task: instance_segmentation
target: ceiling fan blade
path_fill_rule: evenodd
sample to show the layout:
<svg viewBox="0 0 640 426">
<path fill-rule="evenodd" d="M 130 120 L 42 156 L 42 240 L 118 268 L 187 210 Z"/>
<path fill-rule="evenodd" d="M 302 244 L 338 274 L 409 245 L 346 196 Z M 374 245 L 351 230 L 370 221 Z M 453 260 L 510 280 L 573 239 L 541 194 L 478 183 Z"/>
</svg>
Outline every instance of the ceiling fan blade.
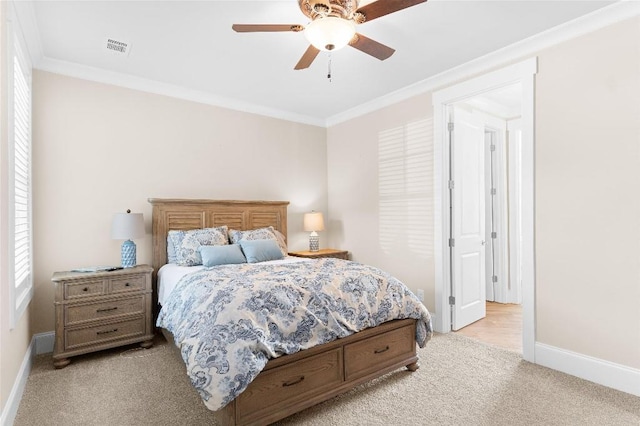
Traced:
<svg viewBox="0 0 640 426">
<path fill-rule="evenodd" d="M 312 45 L 311 44 L 305 52 L 302 57 L 296 65 L 294 69 L 297 70 L 305 69 L 309 67 L 315 59 L 318 54 L 321 51 Z"/>
<path fill-rule="evenodd" d="M 376 41 L 366 37 L 356 32 L 356 35 L 349 44 L 355 48 L 380 60 L 384 60 L 390 57 L 396 51 L 393 49 Z"/>
<path fill-rule="evenodd" d="M 358 9 L 357 12 L 364 14 L 366 19 L 365 22 L 368 22 L 380 17 L 427 1 L 428 0 L 378 0 L 378 1 L 368 4 Z"/>
<path fill-rule="evenodd" d="M 237 32 L 284 32 L 291 31 L 298 32 L 303 30 L 305 28 L 303 26 L 296 24 L 233 24 L 232 29 Z"/>
</svg>

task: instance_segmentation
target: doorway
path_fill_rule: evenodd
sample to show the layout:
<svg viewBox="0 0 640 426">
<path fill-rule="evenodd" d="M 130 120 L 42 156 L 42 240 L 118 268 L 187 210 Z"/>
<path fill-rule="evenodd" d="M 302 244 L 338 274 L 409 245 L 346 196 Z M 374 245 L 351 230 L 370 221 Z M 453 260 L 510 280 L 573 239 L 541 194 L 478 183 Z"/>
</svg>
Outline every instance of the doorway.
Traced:
<svg viewBox="0 0 640 426">
<path fill-rule="evenodd" d="M 484 311 L 486 307 L 486 276 L 487 266 L 482 245 L 486 244 L 486 219 L 484 183 L 486 179 L 484 157 L 481 163 L 466 158 L 456 151 L 455 137 L 449 132 L 451 111 L 462 102 L 514 85 L 520 85 L 521 116 L 519 123 L 521 127 L 520 152 L 521 161 L 517 172 L 520 185 L 518 222 L 519 248 L 520 267 L 516 268 L 519 278 L 522 303 L 522 338 L 523 358 L 534 363 L 535 323 L 534 291 L 533 190 L 533 93 L 533 79 L 537 66 L 536 57 L 434 93 L 434 139 L 435 155 L 434 168 L 435 194 L 434 198 L 436 235 L 435 247 L 436 273 L 436 332 L 449 333 L 457 316 L 466 316 L 465 310 L 470 307 L 477 311 Z M 473 219 L 465 219 L 455 206 L 462 203 L 461 196 L 468 197 L 465 202 L 475 208 Z M 474 133 L 484 145 L 486 125 L 478 131 L 479 123 L 474 119 L 469 124 L 463 125 L 469 133 Z M 455 280 L 463 274 L 473 279 L 464 280 L 466 288 L 461 288 L 460 283 Z M 455 187 L 460 184 L 454 179 L 466 179 L 456 193 Z M 463 252 L 459 243 L 465 243 Z M 512 270 L 508 274 L 510 282 Z"/>
<path fill-rule="evenodd" d="M 484 150 L 480 155 L 484 155 L 484 232 L 482 240 L 485 253 L 485 273 L 486 301 L 502 303 L 521 304 L 521 220 L 521 154 L 522 128 L 521 124 L 522 104 L 522 85 L 518 83 L 472 97 L 454 104 L 454 109 L 463 109 L 474 117 L 484 137 L 480 134 L 476 143 L 484 145 Z M 460 210 L 466 206 L 457 206 Z M 461 324 L 455 329 L 465 325 Z"/>
<path fill-rule="evenodd" d="M 454 333 L 462 335 L 481 342 L 489 344 L 522 354 L 522 312 L 521 305 L 511 304 L 505 304 L 494 302 L 486 302 L 486 317 Z"/>
</svg>

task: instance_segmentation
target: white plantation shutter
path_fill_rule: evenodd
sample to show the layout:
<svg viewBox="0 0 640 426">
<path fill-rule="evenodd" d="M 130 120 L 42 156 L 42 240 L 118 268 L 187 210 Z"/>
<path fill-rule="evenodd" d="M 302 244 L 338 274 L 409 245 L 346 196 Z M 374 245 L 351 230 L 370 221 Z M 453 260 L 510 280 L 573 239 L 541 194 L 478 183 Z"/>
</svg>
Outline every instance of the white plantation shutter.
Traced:
<svg viewBox="0 0 640 426">
<path fill-rule="evenodd" d="M 10 190 L 11 198 L 9 202 L 11 219 L 9 234 L 14 234 L 10 238 L 10 255 L 13 255 L 13 267 L 12 280 L 14 284 L 13 300 L 12 325 L 21 316 L 31 300 L 33 283 L 32 262 L 31 151 L 31 115 L 32 107 L 31 84 L 31 67 L 22 44 L 20 34 L 13 25 L 13 53 L 10 74 L 12 78 L 9 83 L 10 95 L 9 141 L 10 147 Z"/>
</svg>

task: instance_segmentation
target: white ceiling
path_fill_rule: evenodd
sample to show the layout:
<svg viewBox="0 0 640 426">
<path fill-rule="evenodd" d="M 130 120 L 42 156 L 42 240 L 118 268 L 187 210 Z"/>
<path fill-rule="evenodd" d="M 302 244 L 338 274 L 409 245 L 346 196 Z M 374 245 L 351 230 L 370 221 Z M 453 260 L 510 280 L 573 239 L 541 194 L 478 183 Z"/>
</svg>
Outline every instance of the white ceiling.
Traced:
<svg viewBox="0 0 640 426">
<path fill-rule="evenodd" d="M 522 85 L 518 83 L 477 95 L 471 98 L 461 101 L 460 104 L 472 109 L 481 111 L 502 119 L 507 120 L 518 118 L 521 116 Z"/>
<path fill-rule="evenodd" d="M 309 69 L 296 72 L 293 68 L 308 46 L 303 33 L 237 33 L 231 30 L 232 23 L 307 23 L 295 0 L 281 1 L 41 1 L 28 2 L 29 7 L 19 6 L 18 17 L 25 30 L 35 67 L 80 76 L 102 75 L 98 80 L 137 81 L 140 89 L 158 84 L 221 105 L 246 105 L 246 110 L 287 117 L 313 123 L 325 123 L 328 119 L 430 78 L 445 71 L 607 6 L 611 1 L 576 0 L 562 1 L 483 1 L 432 0 L 358 26 L 358 32 L 396 49 L 395 55 L 382 62 L 348 46 L 332 54 L 332 82 L 327 80 L 328 56 L 323 51 Z M 106 38 L 128 42 L 132 45 L 128 57 L 105 50 Z"/>
</svg>

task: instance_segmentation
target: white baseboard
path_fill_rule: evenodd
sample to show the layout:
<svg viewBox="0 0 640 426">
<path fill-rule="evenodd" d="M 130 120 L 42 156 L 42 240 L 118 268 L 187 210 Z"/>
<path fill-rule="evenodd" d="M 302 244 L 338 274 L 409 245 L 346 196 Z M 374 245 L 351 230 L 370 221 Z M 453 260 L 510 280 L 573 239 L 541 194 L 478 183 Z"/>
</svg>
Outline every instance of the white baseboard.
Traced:
<svg viewBox="0 0 640 426">
<path fill-rule="evenodd" d="M 50 331 L 52 332 L 40 333 L 33 336 L 33 341 L 35 341 L 35 354 L 33 355 L 38 355 L 53 352 L 54 343 L 55 339 L 55 331 Z"/>
<path fill-rule="evenodd" d="M 581 354 L 540 343 L 535 343 L 535 362 L 540 365 L 578 377 L 598 384 L 637 396 L 640 396 L 640 370 Z"/>
<path fill-rule="evenodd" d="M 19 406 L 31 369 L 33 356 L 52 352 L 54 346 L 55 334 L 52 330 L 51 332 L 35 334 L 32 338 L 30 344 L 24 356 L 23 360 L 8 399 L 0 416 L 0 426 L 8 426 L 12 425 L 17 414 Z"/>
<path fill-rule="evenodd" d="M 12 425 L 16 417 L 21 399 L 31 370 L 33 353 L 35 344 L 35 340 L 32 338 L 31 342 L 26 352 L 8 399 L 0 416 L 0 425 L 4 426 L 8 426 Z"/>
</svg>

